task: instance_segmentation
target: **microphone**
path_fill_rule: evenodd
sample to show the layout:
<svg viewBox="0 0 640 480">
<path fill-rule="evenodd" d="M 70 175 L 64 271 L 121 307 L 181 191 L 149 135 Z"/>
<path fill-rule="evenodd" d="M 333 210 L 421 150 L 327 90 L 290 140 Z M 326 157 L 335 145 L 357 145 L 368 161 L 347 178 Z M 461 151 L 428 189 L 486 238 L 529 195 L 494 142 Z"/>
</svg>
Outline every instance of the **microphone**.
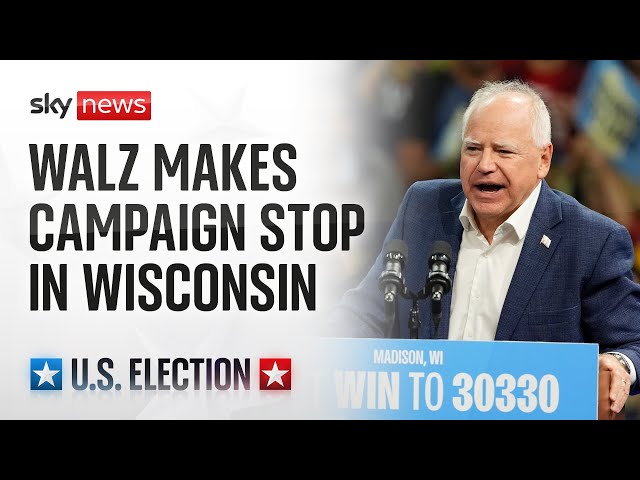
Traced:
<svg viewBox="0 0 640 480">
<path fill-rule="evenodd" d="M 401 273 L 404 268 L 408 255 L 408 248 L 406 244 L 403 240 L 395 239 L 388 242 L 385 249 L 384 261 L 385 263 L 384 270 L 380 275 L 378 280 L 380 289 L 384 291 L 384 299 L 386 305 L 394 302 L 399 294 L 402 294 L 404 287 Z"/>
<path fill-rule="evenodd" d="M 428 293 L 433 301 L 439 302 L 445 294 L 449 292 L 451 288 L 451 280 L 448 274 L 452 253 L 452 249 L 449 243 L 439 240 L 434 242 L 428 262 L 429 270 L 427 285 Z"/>
<path fill-rule="evenodd" d="M 452 249 L 449 243 L 442 241 L 435 241 L 432 247 L 431 254 L 428 261 L 429 269 L 425 295 L 431 297 L 432 303 L 432 312 L 435 314 L 441 314 L 441 298 L 451 290 L 452 283 L 448 273 L 452 255 Z"/>
</svg>

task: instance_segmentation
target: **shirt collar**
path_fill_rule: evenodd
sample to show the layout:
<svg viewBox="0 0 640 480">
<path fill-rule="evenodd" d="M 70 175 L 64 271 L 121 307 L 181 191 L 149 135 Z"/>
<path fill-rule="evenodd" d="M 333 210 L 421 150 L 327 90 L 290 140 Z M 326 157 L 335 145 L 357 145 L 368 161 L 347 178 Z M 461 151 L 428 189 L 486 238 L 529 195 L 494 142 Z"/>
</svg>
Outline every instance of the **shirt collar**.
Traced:
<svg viewBox="0 0 640 480">
<path fill-rule="evenodd" d="M 527 230 L 541 190 L 541 180 L 522 205 L 515 210 L 512 214 L 499 228 L 503 225 L 510 225 L 516 234 L 519 240 L 523 239 Z M 472 210 L 466 198 L 463 207 L 459 216 L 459 219 L 465 231 L 474 230 L 478 230 Z"/>
</svg>

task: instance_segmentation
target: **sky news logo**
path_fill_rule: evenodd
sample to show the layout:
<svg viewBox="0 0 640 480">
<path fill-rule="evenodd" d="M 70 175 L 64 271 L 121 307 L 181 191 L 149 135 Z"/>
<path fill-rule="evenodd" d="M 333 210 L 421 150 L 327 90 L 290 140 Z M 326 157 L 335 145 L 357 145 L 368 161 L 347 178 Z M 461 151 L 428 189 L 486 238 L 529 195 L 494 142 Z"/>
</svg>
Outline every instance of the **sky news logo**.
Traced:
<svg viewBox="0 0 640 480">
<path fill-rule="evenodd" d="M 110 358 L 104 357 L 97 360 L 91 360 L 87 358 L 71 358 L 70 386 L 75 390 L 120 390 L 124 387 L 130 390 L 251 390 L 251 358 L 245 358 L 146 358 L 132 358 L 128 361 L 126 378 L 115 374 L 115 362 Z M 258 380 L 259 390 L 292 390 L 292 363 L 291 358 L 259 358 Z M 61 358 L 30 358 L 30 380 L 31 390 L 62 390 L 63 367 Z"/>
<path fill-rule="evenodd" d="M 151 120 L 151 91 L 78 91 L 76 98 L 76 120 Z M 48 91 L 44 96 L 31 99 L 31 114 L 55 115 L 60 119 L 66 118 L 74 98 L 64 99 L 52 96 Z"/>
</svg>

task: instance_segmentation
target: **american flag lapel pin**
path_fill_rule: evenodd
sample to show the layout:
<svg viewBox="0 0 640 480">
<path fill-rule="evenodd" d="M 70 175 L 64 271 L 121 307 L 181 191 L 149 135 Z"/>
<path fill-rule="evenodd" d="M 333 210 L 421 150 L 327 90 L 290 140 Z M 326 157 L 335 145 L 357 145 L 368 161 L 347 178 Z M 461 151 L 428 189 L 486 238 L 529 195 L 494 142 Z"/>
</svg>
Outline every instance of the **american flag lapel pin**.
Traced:
<svg viewBox="0 0 640 480">
<path fill-rule="evenodd" d="M 542 244 L 547 248 L 549 248 L 551 243 L 551 242 L 550 238 L 545 235 L 543 235 L 540 242 Z"/>
</svg>

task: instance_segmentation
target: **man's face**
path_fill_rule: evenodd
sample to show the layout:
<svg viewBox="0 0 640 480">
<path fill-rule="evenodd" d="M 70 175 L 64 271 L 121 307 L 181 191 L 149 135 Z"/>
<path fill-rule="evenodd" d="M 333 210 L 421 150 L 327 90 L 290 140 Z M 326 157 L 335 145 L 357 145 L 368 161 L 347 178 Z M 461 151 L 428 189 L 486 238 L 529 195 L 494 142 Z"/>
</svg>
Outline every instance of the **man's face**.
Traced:
<svg viewBox="0 0 640 480">
<path fill-rule="evenodd" d="M 498 97 L 478 108 L 468 121 L 461 152 L 460 175 L 464 192 L 481 226 L 498 226 L 508 218 L 526 199 L 540 179 L 544 178 L 549 170 L 552 151 L 552 145 L 543 148 L 535 147 L 532 137 L 532 117 L 530 111 L 530 101 L 519 94 L 506 94 Z"/>
</svg>

